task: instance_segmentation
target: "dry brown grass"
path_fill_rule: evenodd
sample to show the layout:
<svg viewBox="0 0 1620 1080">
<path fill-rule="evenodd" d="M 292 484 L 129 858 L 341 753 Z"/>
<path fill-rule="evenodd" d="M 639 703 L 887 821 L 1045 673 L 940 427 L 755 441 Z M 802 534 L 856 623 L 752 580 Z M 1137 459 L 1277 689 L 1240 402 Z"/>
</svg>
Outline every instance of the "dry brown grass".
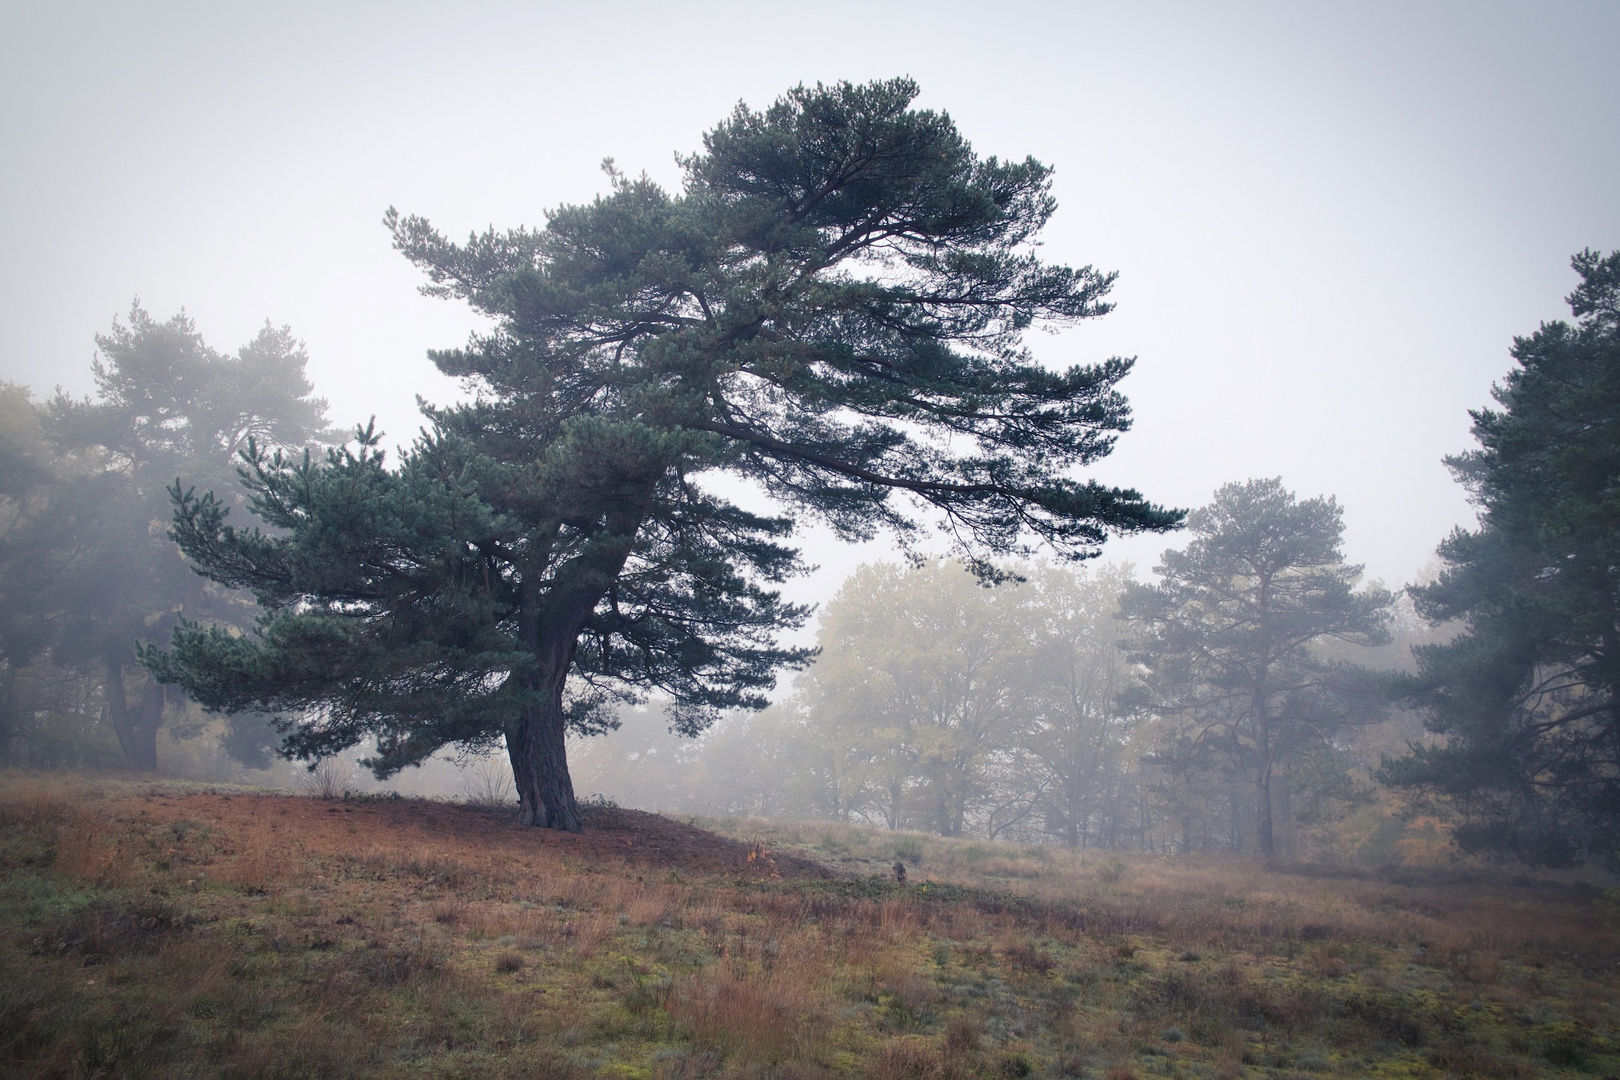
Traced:
<svg viewBox="0 0 1620 1080">
<path fill-rule="evenodd" d="M 1012 846 L 907 834 L 900 840 L 915 852 L 911 880 L 917 886 L 937 881 L 1083 911 L 1089 932 L 1148 933 L 1187 945 L 1268 943 L 1280 940 L 1371 940 L 1425 946 L 1450 952 L 1525 953 L 1539 949 L 1587 951 L 1606 957 L 1620 957 L 1615 935 L 1593 913 L 1605 885 L 1582 877 L 1475 868 L 1377 871 L 1271 864 L 1243 857 L 1162 857 L 1043 848 L 1038 858 Z M 862 831 L 851 826 L 797 825 L 746 819 L 732 823 L 728 833 L 761 838 L 779 850 L 806 854 L 845 864 L 875 872 L 884 868 L 889 849 L 874 840 L 859 841 Z"/>
<path fill-rule="evenodd" d="M 804 979 L 805 972 L 763 972 L 730 964 L 694 974 L 676 984 L 667 1006 L 674 1021 L 687 1029 L 701 1048 L 719 1052 L 742 1066 L 812 1061 L 829 1028 L 829 1020 L 813 982 Z"/>
<path fill-rule="evenodd" d="M 756 822 L 735 824 L 736 843 L 628 810 L 578 838 L 520 829 L 505 814 L 413 801 L 307 799 L 159 785 L 71 782 L 0 787 L 0 1075 L 26 1077 L 155 1075 L 288 1076 L 621 1076 L 629 1080 L 1023 1077 L 1473 1075 L 1505 1078 L 1616 1070 L 1615 941 L 1601 892 L 1582 880 L 1433 872 L 1400 876 L 1277 867 L 1244 860 L 1158 861 Z M 914 870 L 905 888 L 885 874 L 898 849 Z M 833 878 L 807 857 L 853 872 Z"/>
</svg>

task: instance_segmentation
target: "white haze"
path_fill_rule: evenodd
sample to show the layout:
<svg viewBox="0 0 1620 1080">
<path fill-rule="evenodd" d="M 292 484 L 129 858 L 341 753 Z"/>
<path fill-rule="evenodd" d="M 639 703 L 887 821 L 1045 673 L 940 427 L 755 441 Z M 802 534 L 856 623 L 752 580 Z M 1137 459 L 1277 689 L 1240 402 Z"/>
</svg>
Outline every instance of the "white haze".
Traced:
<svg viewBox="0 0 1620 1080">
<path fill-rule="evenodd" d="M 760 108 L 792 83 L 913 75 L 923 87 L 922 105 L 949 111 L 982 154 L 1036 157 L 1057 167 L 1058 214 L 1046 236 L 1046 258 L 1121 271 L 1113 315 L 1032 344 L 1056 365 L 1136 354 L 1140 365 L 1125 385 L 1138 421 L 1097 475 L 1174 506 L 1198 506 L 1223 482 L 1278 474 L 1302 497 L 1333 493 L 1346 508 L 1348 556 L 1394 586 L 1415 577 L 1442 536 L 1471 513 L 1439 459 L 1468 445 L 1468 416 L 1507 368 L 1510 337 L 1563 314 L 1570 254 L 1583 247 L 1619 248 L 1620 6 L 1609 4 L 1084 5 L 1080 4 L 129 4 L 8 3 L 0 17 L 0 378 L 87 391 L 93 338 L 137 296 L 160 319 L 184 306 L 216 349 L 235 349 L 268 317 L 307 340 L 313 381 L 345 426 L 375 413 L 395 443 L 417 430 L 415 395 L 443 401 L 457 392 L 424 358 L 426 348 L 458 344 L 473 324 L 463 308 L 417 295 L 418 274 L 392 251 L 379 220 L 387 205 L 426 215 L 449 232 L 540 223 L 547 208 L 603 191 L 602 157 L 676 185 L 675 151 L 685 152 L 740 99 Z M 885 554 L 885 544 L 845 550 L 811 537 L 818 573 L 792 589 L 800 599 L 825 600 L 855 563 Z M 1109 555 L 1151 567 L 1166 538 L 1110 545 Z"/>
</svg>

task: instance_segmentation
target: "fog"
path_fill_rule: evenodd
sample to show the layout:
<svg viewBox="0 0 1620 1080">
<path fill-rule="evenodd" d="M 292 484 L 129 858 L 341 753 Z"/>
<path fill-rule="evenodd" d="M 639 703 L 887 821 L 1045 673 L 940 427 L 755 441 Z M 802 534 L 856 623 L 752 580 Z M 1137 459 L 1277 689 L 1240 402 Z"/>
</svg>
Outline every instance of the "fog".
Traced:
<svg viewBox="0 0 1620 1080">
<path fill-rule="evenodd" d="M 1053 363 L 1139 356 L 1126 386 L 1137 424 L 1098 473 L 1173 506 L 1195 507 L 1229 479 L 1279 475 L 1299 493 L 1336 495 L 1346 507 L 1349 556 L 1392 585 L 1409 580 L 1469 509 L 1439 459 L 1466 446 L 1468 416 L 1506 369 L 1509 340 L 1562 313 L 1572 252 L 1620 243 L 1620 215 L 1610 190 L 1620 151 L 1619 19 L 1611 5 L 1229 5 L 826 6 L 811 20 L 754 6 L 581 8 L 576 5 L 264 5 L 18 5 L 4 13 L 0 177 L 0 375 L 35 387 L 87 390 L 92 338 L 137 296 L 160 318 L 185 307 L 209 341 L 245 341 L 267 317 L 308 343 L 311 378 L 341 426 L 376 415 L 393 442 L 416 432 L 415 396 L 444 401 L 456 392 L 424 359 L 425 349 L 459 343 L 470 324 L 458 305 L 417 296 L 417 273 L 392 251 L 378 219 L 388 205 L 427 216 L 449 233 L 538 222 L 548 208 L 602 192 L 601 157 L 674 183 L 674 160 L 741 98 L 759 107 L 794 82 L 914 75 L 926 106 L 949 110 L 979 151 L 1052 163 L 1060 208 L 1045 236 L 1045 258 L 1120 271 L 1112 315 L 1033 346 Z M 884 553 L 815 547 L 822 572 L 795 587 L 806 599 L 825 599 L 854 565 Z M 1162 545 L 1149 538 L 1110 553 L 1150 567 Z"/>
<path fill-rule="evenodd" d="M 136 300 L 158 325 L 183 311 L 213 370 L 250 362 L 264 324 L 292 330 L 274 354 L 305 382 L 285 391 L 345 432 L 375 416 L 389 446 L 409 443 L 422 424 L 417 402 L 453 402 L 465 391 L 429 363 L 426 350 L 457 346 L 478 324 L 463 305 L 420 295 L 421 275 L 391 248 L 383 211 L 423 214 L 448 235 L 544 223 L 547 210 L 606 192 L 602 158 L 676 189 L 678 163 L 739 100 L 759 109 L 796 84 L 914 76 L 922 107 L 948 111 L 979 153 L 1054 165 L 1058 211 L 1043 236 L 1043 259 L 1119 272 L 1110 315 L 1028 342 L 1050 366 L 1138 357 L 1124 384 L 1136 423 L 1092 475 L 1176 508 L 1204 507 L 1225 484 L 1278 476 L 1292 499 L 1336 498 L 1346 560 L 1393 591 L 1423 575 L 1439 540 L 1474 513 L 1440 459 L 1470 446 L 1469 417 L 1508 369 L 1511 340 L 1566 312 L 1573 252 L 1619 248 L 1620 10 L 1606 4 L 1266 5 L 821 5 L 811 14 L 746 5 L 356 5 L 12 4 L 0 19 L 0 380 L 31 388 L 33 404 L 95 392 L 96 341 Z M 978 779 L 951 819 L 860 790 L 745 793 L 738 785 L 765 765 L 728 745 L 793 746 L 795 716 L 835 707 L 789 678 L 763 719 L 729 716 L 700 747 L 666 740 L 658 704 L 625 713 L 620 734 L 575 746 L 580 790 L 696 813 L 821 814 L 941 832 L 1051 839 L 1062 831 L 1033 793 L 1060 781 Z M 1067 842 L 1253 851 L 1255 796 L 1199 787 L 1200 809 L 1154 829 L 1115 823 L 1150 802 L 1143 773 L 1119 766 L 1114 800 Z M 190 738 L 159 743 L 166 770 L 179 774 L 294 784 L 316 782 L 264 758 L 197 749 L 199 734 L 263 744 L 265 729 L 240 730 L 161 695 L 151 707 Z M 789 598 L 833 612 L 851 574 L 902 574 L 891 539 L 842 546 L 814 525 L 799 535 L 817 568 L 786 586 Z M 94 767 L 119 760 L 106 730 L 94 738 L 90 684 L 55 712 L 45 764 Z M 465 758 L 376 784 L 343 770 L 325 781 L 358 790 L 466 796 L 492 782 Z M 1368 784 L 1379 754 L 1420 733 L 1412 716 L 1367 715 L 1333 767 Z M 1073 581 L 1148 579 L 1161 551 L 1186 539 L 1149 534 L 1107 544 L 1108 567 Z M 1138 761 L 1144 736 L 1121 733 L 1108 753 Z M 1396 645 L 1430 640 L 1406 607 Z M 1403 809 L 1383 802 L 1360 823 L 1374 833 Z M 201 449 L 172 446 L 163 461 L 196 466 Z M 937 793 L 947 781 L 919 775 L 893 783 Z M 246 411 L 270 424 L 279 405 L 258 398 Z M 1087 640 L 1112 650 L 1117 632 L 1109 622 Z M 1301 833 L 1287 844 L 1351 842 Z M 1000 763 L 1038 752 L 1008 743 Z M 1351 799 L 1318 784 L 1311 798 Z M 211 448 L 236 446 L 223 428 Z"/>
</svg>

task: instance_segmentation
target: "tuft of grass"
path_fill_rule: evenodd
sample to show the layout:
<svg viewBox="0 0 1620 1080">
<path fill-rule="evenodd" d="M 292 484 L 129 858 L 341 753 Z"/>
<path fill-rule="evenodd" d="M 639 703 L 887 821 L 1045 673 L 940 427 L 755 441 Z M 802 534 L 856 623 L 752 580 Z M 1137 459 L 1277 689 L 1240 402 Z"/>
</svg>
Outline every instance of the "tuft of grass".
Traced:
<svg viewBox="0 0 1620 1080">
<path fill-rule="evenodd" d="M 741 971 L 734 965 L 716 971 L 695 973 L 674 986 L 669 1003 L 670 1017 L 702 1047 L 745 1065 L 777 1065 L 812 1060 L 829 1028 L 829 1018 L 811 982 L 792 977 L 772 976 Z"/>
<path fill-rule="evenodd" d="M 356 953 L 347 958 L 347 971 L 373 987 L 392 988 L 434 980 L 443 973 L 444 966 L 440 959 L 433 954 L 420 949 L 381 946 Z"/>
<path fill-rule="evenodd" d="M 1053 956 L 1033 943 L 1026 941 L 1022 941 L 1005 945 L 1002 949 L 1002 954 L 1012 969 L 1044 975 L 1055 967 L 1057 963 Z"/>
</svg>

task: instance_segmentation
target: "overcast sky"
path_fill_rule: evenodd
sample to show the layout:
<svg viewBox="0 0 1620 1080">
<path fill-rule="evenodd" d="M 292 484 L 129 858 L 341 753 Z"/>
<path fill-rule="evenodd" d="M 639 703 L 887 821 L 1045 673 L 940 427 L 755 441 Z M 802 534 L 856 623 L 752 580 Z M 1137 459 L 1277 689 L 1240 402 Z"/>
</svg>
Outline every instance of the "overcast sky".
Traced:
<svg viewBox="0 0 1620 1080">
<path fill-rule="evenodd" d="M 1564 314 L 1573 251 L 1620 245 L 1620 4 L 1373 4 L 1338 4 L 343 4 L 8 3 L 0 7 L 0 379 L 86 392 L 93 340 L 137 296 L 160 319 L 184 307 L 214 347 L 234 352 L 268 317 L 308 342 L 313 380 L 345 426 L 375 413 L 394 444 L 416 432 L 415 394 L 444 401 L 456 390 L 425 361 L 426 348 L 459 344 L 473 323 L 460 307 L 417 295 L 418 274 L 392 251 L 379 219 L 389 205 L 426 216 L 451 233 L 542 222 L 545 209 L 602 192 L 601 158 L 675 184 L 675 161 L 740 99 L 761 108 L 793 83 L 914 76 L 924 105 L 948 111 L 981 153 L 1036 158 L 1055 166 L 1059 211 L 1045 238 L 1047 259 L 1120 271 L 1113 314 L 1033 345 L 1053 364 L 1138 356 L 1125 385 L 1137 423 L 1097 475 L 1173 506 L 1196 507 L 1225 482 L 1275 474 L 1303 497 L 1331 493 L 1346 508 L 1348 556 L 1393 586 L 1413 579 L 1447 530 L 1472 516 L 1439 459 L 1468 446 L 1468 416 L 1508 368 L 1510 339 Z M 794 592 L 824 599 L 864 552 L 816 544 L 821 572 Z M 1147 568 L 1167 541 L 1152 537 L 1110 547 Z"/>
</svg>

